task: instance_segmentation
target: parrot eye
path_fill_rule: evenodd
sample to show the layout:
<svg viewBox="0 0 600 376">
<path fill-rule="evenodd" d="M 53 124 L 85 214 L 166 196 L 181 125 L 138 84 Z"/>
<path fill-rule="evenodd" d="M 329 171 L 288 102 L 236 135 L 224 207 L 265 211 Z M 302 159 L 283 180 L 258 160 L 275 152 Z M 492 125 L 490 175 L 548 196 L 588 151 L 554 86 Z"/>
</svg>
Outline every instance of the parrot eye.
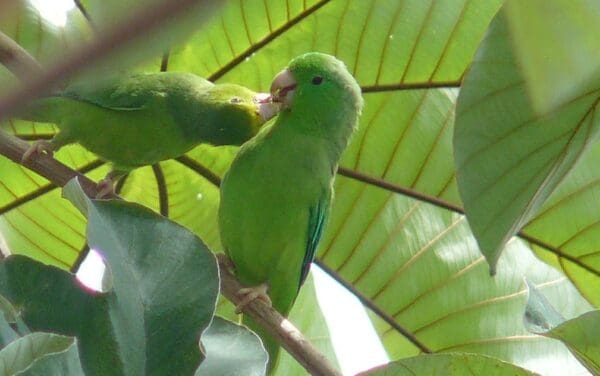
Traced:
<svg viewBox="0 0 600 376">
<path fill-rule="evenodd" d="M 234 97 L 230 99 L 230 103 L 237 104 L 237 103 L 241 103 L 242 101 L 243 100 L 237 97 Z"/>
<path fill-rule="evenodd" d="M 316 77 L 313 77 L 311 82 L 313 83 L 311 84 L 317 85 L 321 84 L 323 80 L 323 77 L 319 76 L 314 76 Z"/>
</svg>

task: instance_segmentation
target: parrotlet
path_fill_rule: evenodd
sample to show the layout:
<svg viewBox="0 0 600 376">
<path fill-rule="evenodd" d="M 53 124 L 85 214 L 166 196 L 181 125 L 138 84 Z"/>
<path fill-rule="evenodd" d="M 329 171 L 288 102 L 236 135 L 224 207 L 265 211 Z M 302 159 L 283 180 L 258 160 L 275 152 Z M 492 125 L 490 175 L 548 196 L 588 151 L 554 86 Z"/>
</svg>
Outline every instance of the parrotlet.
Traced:
<svg viewBox="0 0 600 376">
<path fill-rule="evenodd" d="M 203 143 L 215 145 L 240 145 L 255 135 L 263 124 L 277 113 L 278 105 L 269 102 L 270 94 L 258 93 L 239 85 L 231 84 L 214 84 L 194 74 L 179 72 L 163 72 L 159 73 L 139 73 L 117 76 L 105 81 L 74 84 L 49 96 L 35 101 L 18 116 L 25 120 L 57 124 L 59 131 L 51 141 L 39 141 L 33 144 L 24 156 L 24 161 L 43 151 L 49 154 L 70 143 L 78 143 L 104 160 L 112 163 L 114 169 L 103 183 L 112 187 L 111 179 L 138 167 L 181 156 L 199 144 Z"/>
<path fill-rule="evenodd" d="M 237 308 L 239 313 L 248 302 L 261 298 L 283 315 L 287 316 L 308 273 L 327 220 L 333 195 L 333 184 L 340 157 L 357 125 L 363 104 L 360 87 L 341 61 L 330 55 L 315 52 L 302 55 L 292 60 L 287 67 L 274 78 L 271 88 L 273 100 L 282 104 L 280 113 L 264 125 L 258 135 L 243 144 L 222 181 L 219 214 L 220 235 L 225 252 L 232 260 L 237 278 L 247 287 L 239 292 L 243 299 Z M 244 317 L 243 322 L 260 335 L 270 356 L 269 368 L 273 369 L 277 360 L 279 348 L 276 342 L 248 317 Z"/>
</svg>

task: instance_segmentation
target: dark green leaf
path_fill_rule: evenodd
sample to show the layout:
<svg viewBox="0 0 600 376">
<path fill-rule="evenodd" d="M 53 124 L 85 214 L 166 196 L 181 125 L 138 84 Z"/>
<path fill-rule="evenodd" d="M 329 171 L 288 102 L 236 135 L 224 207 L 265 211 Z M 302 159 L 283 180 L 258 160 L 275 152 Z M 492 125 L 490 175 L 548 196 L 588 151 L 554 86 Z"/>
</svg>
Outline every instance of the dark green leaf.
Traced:
<svg viewBox="0 0 600 376">
<path fill-rule="evenodd" d="M 197 376 L 207 375 L 214 376 L 261 376 L 265 375 L 268 356 L 258 336 L 244 326 L 237 325 L 225 319 L 215 316 L 210 326 L 202 335 L 202 343 L 204 347 L 206 357 L 196 372 Z"/>
<path fill-rule="evenodd" d="M 68 376 L 84 375 L 80 365 L 74 338 L 48 333 L 31 333 L 14 341 L 5 347 L 0 352 L 0 373 L 4 375 L 11 375 L 15 374 L 24 375 L 70 375 Z"/>
<path fill-rule="evenodd" d="M 81 355 L 85 370 L 92 374 L 182 374 L 194 372 L 200 361 L 198 342 L 200 334 L 210 323 L 218 291 L 218 274 L 214 257 L 199 239 L 183 228 L 138 205 L 117 201 L 80 201 L 87 202 L 89 245 L 105 258 L 113 277 L 113 289 L 107 294 L 91 294 L 76 281 L 75 277 L 50 266 L 44 266 L 26 258 L 14 256 L 7 259 L 0 268 L 0 291 L 19 308 L 26 323 L 34 330 L 54 331 L 78 337 Z M 65 189 L 71 197 L 82 197 L 77 184 L 73 182 Z M 56 302 L 69 302 L 57 306 Z"/>
</svg>

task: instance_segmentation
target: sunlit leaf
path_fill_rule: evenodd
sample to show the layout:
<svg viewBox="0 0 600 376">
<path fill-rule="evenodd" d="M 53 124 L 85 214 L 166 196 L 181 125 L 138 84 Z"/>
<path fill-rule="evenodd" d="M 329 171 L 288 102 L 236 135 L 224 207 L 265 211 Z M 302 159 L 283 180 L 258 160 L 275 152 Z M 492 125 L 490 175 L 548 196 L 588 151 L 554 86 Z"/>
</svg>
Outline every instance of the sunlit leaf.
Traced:
<svg viewBox="0 0 600 376">
<path fill-rule="evenodd" d="M 600 250 L 597 246 L 600 242 L 600 207 L 597 203 L 600 196 L 600 171 L 597 167 L 600 163 L 600 143 L 596 143 L 593 147 L 574 168 L 567 177 L 550 197 L 538 213 L 527 225 L 524 230 L 527 234 L 539 239 L 543 239 L 547 246 L 533 245 L 533 248 L 542 259 L 559 269 L 574 282 L 582 295 L 596 307 L 600 307 L 600 291 L 597 287 L 600 282 Z"/>
<path fill-rule="evenodd" d="M 484 254 L 493 270 L 505 243 L 532 218 L 557 186 L 573 168 L 576 163 L 600 134 L 600 121 L 595 115 L 600 90 L 582 90 L 570 96 L 570 100 L 553 107 L 542 114 L 537 114 L 531 104 L 524 79 L 526 72 L 522 71 L 515 57 L 514 44 L 510 39 L 507 26 L 509 17 L 506 11 L 501 11 L 493 22 L 464 81 L 458 101 L 454 142 L 459 189 L 470 225 Z"/>
<path fill-rule="evenodd" d="M 597 90 L 600 85 L 600 51 L 597 47 L 596 35 L 600 32 L 600 3 L 593 0 L 557 0 L 551 1 L 537 0 L 527 1 L 511 0 L 506 3 L 507 18 L 512 42 L 515 47 L 515 54 L 521 67 L 530 98 L 537 112 L 543 114 L 572 99 L 578 97 L 583 93 Z"/>
</svg>

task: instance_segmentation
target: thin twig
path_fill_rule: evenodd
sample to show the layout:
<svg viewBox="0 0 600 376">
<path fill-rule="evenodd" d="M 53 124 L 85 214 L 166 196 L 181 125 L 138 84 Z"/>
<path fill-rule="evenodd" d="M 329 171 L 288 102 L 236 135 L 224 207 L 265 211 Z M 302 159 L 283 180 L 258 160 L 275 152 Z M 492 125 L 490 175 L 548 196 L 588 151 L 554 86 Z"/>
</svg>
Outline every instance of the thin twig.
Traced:
<svg viewBox="0 0 600 376">
<path fill-rule="evenodd" d="M 198 174 L 217 187 L 219 187 L 221 183 L 221 178 L 209 169 L 203 165 L 191 158 L 185 155 L 176 158 L 176 161 L 187 167 Z"/>
<path fill-rule="evenodd" d="M 24 49 L 9 37 L 0 31 L 0 63 L 9 69 L 10 72 L 23 81 L 27 80 L 33 74 L 38 74 L 42 72 L 42 66 Z"/>
<path fill-rule="evenodd" d="M 95 33 L 96 31 L 97 33 L 97 28 L 89 13 L 80 0 L 74 0 L 74 3 L 80 12 L 87 21 L 89 25 Z"/>
<path fill-rule="evenodd" d="M 170 51 L 167 51 L 163 53 L 161 60 L 160 70 L 161 72 L 165 72 L 168 70 L 168 66 L 170 54 Z"/>
<path fill-rule="evenodd" d="M 460 79 L 455 81 L 445 81 L 423 82 L 406 83 L 388 84 L 379 84 L 361 87 L 362 93 L 373 93 L 391 91 L 417 90 L 422 89 L 449 88 L 459 88 L 462 83 Z"/>
<path fill-rule="evenodd" d="M 329 362 L 290 322 L 271 307 L 267 306 L 261 299 L 256 299 L 244 308 L 243 313 L 248 315 L 260 325 L 268 331 L 311 375 L 336 376 L 341 376 L 341 373 L 334 367 Z M 219 263 L 221 282 L 221 293 L 234 304 L 238 304 L 241 300 L 238 294 L 239 290 L 243 287 L 235 278 L 231 272 L 233 268 L 230 260 L 224 254 L 218 254 L 217 257 Z"/>
<path fill-rule="evenodd" d="M 0 154 L 5 156 L 14 162 L 24 166 L 44 177 L 56 185 L 62 187 L 74 177 L 78 177 L 84 192 L 90 197 L 96 197 L 99 192 L 97 184 L 82 174 L 72 169 L 53 158 L 45 154 L 41 154 L 24 163 L 22 160 L 24 153 L 29 149 L 29 144 L 14 137 L 9 135 L 0 129 Z M 107 198 L 117 198 L 117 195 L 108 195 Z"/>
<path fill-rule="evenodd" d="M 429 203 L 460 214 L 464 214 L 464 210 L 459 206 L 430 195 L 425 194 L 415 190 L 397 185 L 380 178 L 375 177 L 350 169 L 343 167 L 339 167 L 338 174 L 356 180 L 375 186 L 416 199 L 420 201 Z"/>
<path fill-rule="evenodd" d="M 157 184 L 159 199 L 159 211 L 161 215 L 165 217 L 169 217 L 169 203 L 167 185 L 165 177 L 161 167 L 159 163 L 156 163 L 151 166 Z"/>
</svg>

